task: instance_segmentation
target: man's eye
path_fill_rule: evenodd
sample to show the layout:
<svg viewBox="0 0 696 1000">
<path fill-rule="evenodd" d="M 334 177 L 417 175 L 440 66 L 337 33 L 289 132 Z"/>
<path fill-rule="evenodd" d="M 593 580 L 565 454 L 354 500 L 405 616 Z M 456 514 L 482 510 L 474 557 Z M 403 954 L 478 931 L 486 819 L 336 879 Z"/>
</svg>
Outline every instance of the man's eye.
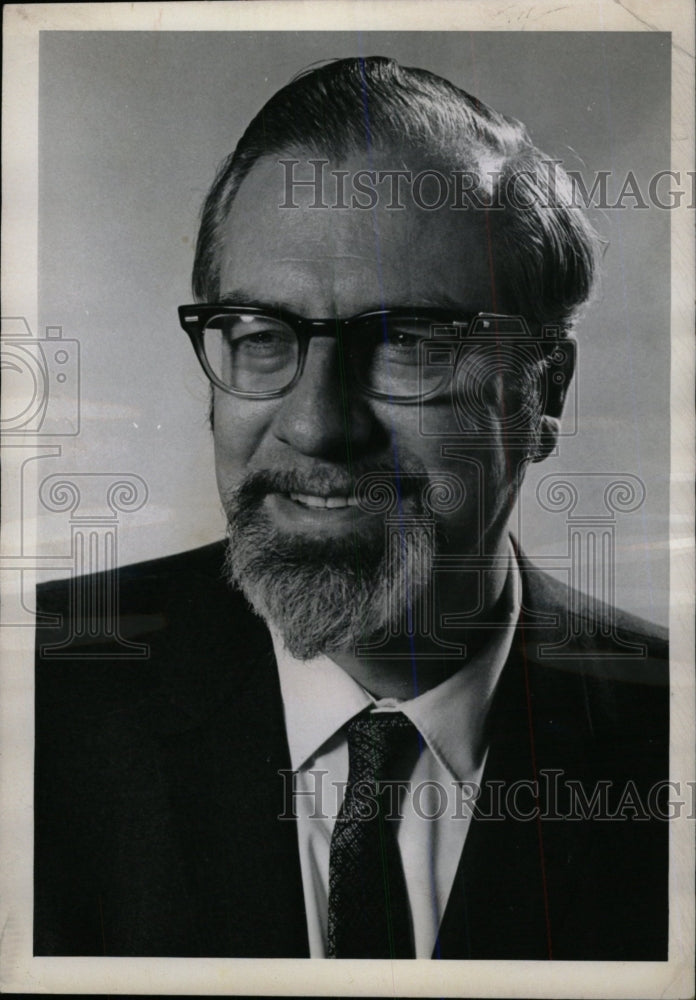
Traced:
<svg viewBox="0 0 696 1000">
<path fill-rule="evenodd" d="M 267 354 L 280 351 L 287 350 L 289 345 L 287 337 L 276 331 L 267 331 L 262 330 L 239 337 L 233 337 L 232 341 L 235 351 L 254 354 Z"/>
<path fill-rule="evenodd" d="M 418 365 L 420 356 L 420 346 L 424 337 L 417 331 L 396 327 L 392 327 L 384 332 L 375 348 L 377 355 L 382 357 L 386 363 L 414 366 Z"/>
<path fill-rule="evenodd" d="M 386 339 L 389 346 L 405 349 L 416 349 L 421 338 L 405 331 L 394 330 L 389 332 Z"/>
</svg>

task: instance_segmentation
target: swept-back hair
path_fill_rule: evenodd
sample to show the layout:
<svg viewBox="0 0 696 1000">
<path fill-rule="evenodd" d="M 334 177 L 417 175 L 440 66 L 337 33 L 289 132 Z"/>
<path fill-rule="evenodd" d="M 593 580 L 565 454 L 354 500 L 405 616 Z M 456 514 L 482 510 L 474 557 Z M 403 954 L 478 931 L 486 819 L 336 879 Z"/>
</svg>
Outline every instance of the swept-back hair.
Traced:
<svg viewBox="0 0 696 1000">
<path fill-rule="evenodd" d="M 534 146 L 524 125 L 495 111 L 443 78 L 425 70 L 405 67 L 386 57 L 340 59 L 305 71 L 271 97 L 249 125 L 234 151 L 224 160 L 204 203 L 193 269 L 193 292 L 198 301 L 215 301 L 219 295 L 221 232 L 239 187 L 255 163 L 263 157 L 306 150 L 334 160 L 375 150 L 414 151 L 431 163 L 472 173 L 487 203 L 502 207 L 488 211 L 489 249 L 497 281 L 531 322 L 556 324 L 566 332 L 589 295 L 597 269 L 599 239 L 581 210 L 573 204 L 571 184 L 565 171 Z"/>
</svg>

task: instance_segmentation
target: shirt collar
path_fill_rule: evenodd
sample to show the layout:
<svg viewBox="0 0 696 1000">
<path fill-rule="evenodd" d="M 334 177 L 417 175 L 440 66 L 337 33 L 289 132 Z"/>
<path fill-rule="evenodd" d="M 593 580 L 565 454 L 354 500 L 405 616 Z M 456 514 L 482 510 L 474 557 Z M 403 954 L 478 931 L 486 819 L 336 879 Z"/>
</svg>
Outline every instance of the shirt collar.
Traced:
<svg viewBox="0 0 696 1000">
<path fill-rule="evenodd" d="M 296 660 L 285 647 L 281 636 L 271 627 L 271 633 L 278 667 L 292 769 L 297 770 L 307 763 L 324 744 L 354 716 L 374 703 L 374 699 L 338 665 L 325 655 L 304 661 Z"/>
<path fill-rule="evenodd" d="M 271 626 L 270 630 L 278 665 L 292 769 L 297 770 L 310 763 L 311 759 L 354 716 L 369 707 L 379 711 L 402 711 L 417 727 L 430 749 L 457 781 L 468 780 L 481 765 L 485 752 L 483 737 L 485 724 L 497 683 L 510 651 L 521 604 L 520 572 L 511 547 L 510 562 L 502 599 L 506 610 L 503 622 L 493 630 L 490 639 L 462 668 L 444 682 L 414 698 L 403 701 L 396 699 L 376 699 L 326 655 L 305 661 L 296 660 L 287 650 L 279 633 Z"/>
</svg>

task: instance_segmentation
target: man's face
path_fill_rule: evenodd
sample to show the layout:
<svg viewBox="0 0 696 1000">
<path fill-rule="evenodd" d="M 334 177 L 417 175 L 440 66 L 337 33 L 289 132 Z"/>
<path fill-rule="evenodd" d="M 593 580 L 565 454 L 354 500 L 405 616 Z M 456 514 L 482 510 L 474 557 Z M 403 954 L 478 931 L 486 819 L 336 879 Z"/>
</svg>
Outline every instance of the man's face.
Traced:
<svg viewBox="0 0 696 1000">
<path fill-rule="evenodd" d="M 384 555 L 385 515 L 366 512 L 352 502 L 356 479 L 376 469 L 388 479 L 422 483 L 444 474 L 457 477 L 463 486 L 463 502 L 454 510 L 436 513 L 437 536 L 452 554 L 494 553 L 502 546 L 522 457 L 520 446 L 508 447 L 505 432 L 506 399 L 502 380 L 488 379 L 485 389 L 485 449 L 469 446 L 450 396 L 410 405 L 367 397 L 343 379 L 337 338 L 317 335 L 311 339 L 302 378 L 286 396 L 265 400 L 242 399 L 215 389 L 214 434 L 218 486 L 229 516 L 253 532 L 253 547 L 273 550 L 277 563 L 268 570 L 283 576 L 283 559 L 290 553 L 295 568 L 309 562 L 332 568 L 343 559 L 347 574 L 337 599 L 344 601 L 364 565 L 366 575 Z M 284 175 L 276 159 L 258 162 L 240 187 L 222 234 L 220 299 L 285 309 L 308 318 L 344 318 L 372 310 L 417 307 L 445 307 L 462 316 L 484 312 L 515 312 L 510 303 L 497 298 L 484 214 L 449 210 L 427 211 L 408 201 L 402 211 L 380 204 L 374 210 L 309 208 L 314 195 L 297 191 L 298 208 L 284 208 Z M 258 488 L 241 516 L 235 496 L 254 475 Z M 233 527 L 232 568 L 243 585 L 250 565 L 235 566 L 235 546 L 241 551 L 244 540 Z M 423 513 L 414 489 L 412 496 L 405 487 L 401 514 Z M 363 161 L 349 160 L 326 169 L 363 170 Z M 399 167 L 384 154 L 369 165 L 374 169 Z M 320 595 L 312 596 L 305 613 L 316 616 Z M 318 574 L 313 589 L 329 587 L 323 574 Z M 442 453 L 454 444 L 456 455 Z M 270 604 L 261 596 L 255 603 Z"/>
</svg>

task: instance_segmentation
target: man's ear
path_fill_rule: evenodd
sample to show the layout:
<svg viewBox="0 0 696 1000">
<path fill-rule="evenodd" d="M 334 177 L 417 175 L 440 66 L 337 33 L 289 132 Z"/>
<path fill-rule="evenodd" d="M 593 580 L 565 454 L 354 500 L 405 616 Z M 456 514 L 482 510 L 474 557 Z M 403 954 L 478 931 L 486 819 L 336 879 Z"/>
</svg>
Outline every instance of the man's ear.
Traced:
<svg viewBox="0 0 696 1000">
<path fill-rule="evenodd" d="M 530 457 L 536 462 L 544 460 L 556 448 L 561 427 L 561 417 L 567 393 L 575 370 L 576 350 L 576 341 L 571 338 L 559 340 L 545 360 L 543 410 L 539 423 L 538 436 L 535 451 Z"/>
<path fill-rule="evenodd" d="M 559 418 L 551 416 L 547 414 L 542 414 L 539 423 L 538 434 L 534 445 L 534 449 L 530 454 L 530 459 L 534 462 L 539 462 L 544 460 L 553 451 L 556 446 L 560 432 L 561 422 Z"/>
</svg>

